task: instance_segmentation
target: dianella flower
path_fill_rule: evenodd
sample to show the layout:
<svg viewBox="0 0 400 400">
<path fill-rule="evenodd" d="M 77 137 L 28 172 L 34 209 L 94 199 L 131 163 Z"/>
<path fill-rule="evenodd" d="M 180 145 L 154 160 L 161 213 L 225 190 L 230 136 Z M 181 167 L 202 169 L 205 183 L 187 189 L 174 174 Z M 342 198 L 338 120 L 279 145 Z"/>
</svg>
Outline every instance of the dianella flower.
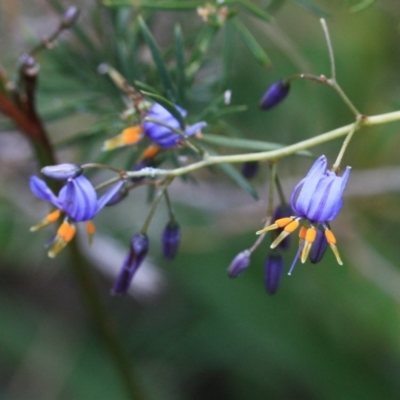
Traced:
<svg viewBox="0 0 400 400">
<path fill-rule="evenodd" d="M 199 132 L 206 126 L 206 122 L 199 122 L 193 125 L 182 128 L 178 120 L 164 107 L 158 103 L 153 103 L 153 105 L 145 112 L 143 116 L 151 119 L 140 124 L 124 129 L 122 133 L 104 142 L 103 150 L 110 150 L 119 147 L 136 144 L 146 136 L 156 144 L 162 148 L 173 148 L 184 142 L 185 139 Z M 175 106 L 184 119 L 187 115 L 187 111 L 176 105 Z"/>
<path fill-rule="evenodd" d="M 50 243 L 48 253 L 49 257 L 53 258 L 71 241 L 76 231 L 75 222 L 86 222 L 86 227 L 89 239 L 91 242 L 95 229 L 92 220 L 115 194 L 118 192 L 123 184 L 123 180 L 117 183 L 99 198 L 97 196 L 96 191 L 91 182 L 82 175 L 68 179 L 57 196 L 53 192 L 43 180 L 35 176 L 30 177 L 30 189 L 35 196 L 52 204 L 54 208 L 44 219 L 30 229 L 31 231 L 35 231 L 56 221 L 64 214 L 64 219 Z"/>
<path fill-rule="evenodd" d="M 323 231 L 326 241 L 332 250 L 339 265 L 343 264 L 336 246 L 336 239 L 328 224 L 335 219 L 343 206 L 343 194 L 349 178 L 351 168 L 347 166 L 343 176 L 339 176 L 334 172 L 327 169 L 327 160 L 325 156 L 321 156 L 315 162 L 306 176 L 295 187 L 291 196 L 291 206 L 296 215 L 282 218 L 277 220 L 271 225 L 257 232 L 257 234 L 276 229 L 283 228 L 283 230 L 271 245 L 271 249 L 277 247 L 282 240 L 292 233 L 302 224 L 299 233 L 300 242 L 298 251 L 289 273 L 290 274 L 299 256 L 302 263 L 304 263 L 308 257 L 313 246 L 316 242 L 319 230 Z M 318 246 L 324 245 L 318 240 Z M 319 259 L 316 255 L 314 259 Z"/>
</svg>

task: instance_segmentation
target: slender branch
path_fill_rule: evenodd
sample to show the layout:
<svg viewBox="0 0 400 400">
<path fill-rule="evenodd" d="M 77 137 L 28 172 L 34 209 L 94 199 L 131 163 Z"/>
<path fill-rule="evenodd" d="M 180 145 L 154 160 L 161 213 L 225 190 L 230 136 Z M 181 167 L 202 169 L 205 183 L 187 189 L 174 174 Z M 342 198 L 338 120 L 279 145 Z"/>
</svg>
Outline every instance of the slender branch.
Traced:
<svg viewBox="0 0 400 400">
<path fill-rule="evenodd" d="M 330 62 L 331 70 L 331 75 L 332 79 L 336 81 L 336 70 L 334 56 L 333 48 L 328 28 L 326 22 L 324 18 L 321 18 L 320 21 L 325 37 L 328 49 Z"/>
</svg>

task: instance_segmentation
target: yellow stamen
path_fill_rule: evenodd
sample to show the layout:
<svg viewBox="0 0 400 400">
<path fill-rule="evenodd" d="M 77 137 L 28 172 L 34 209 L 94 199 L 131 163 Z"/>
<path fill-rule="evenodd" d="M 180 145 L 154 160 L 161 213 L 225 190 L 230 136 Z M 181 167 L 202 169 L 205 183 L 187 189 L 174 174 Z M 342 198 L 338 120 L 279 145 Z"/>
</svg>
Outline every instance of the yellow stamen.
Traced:
<svg viewBox="0 0 400 400">
<path fill-rule="evenodd" d="M 148 159 L 154 158 L 160 151 L 160 147 L 158 145 L 154 144 L 148 146 L 143 152 L 139 160 Z"/>
<path fill-rule="evenodd" d="M 256 232 L 257 235 L 261 234 L 268 231 L 289 226 L 291 223 L 296 221 L 298 220 L 293 221 L 294 219 L 294 217 L 286 217 L 277 220 L 272 224 Z M 297 228 L 298 224 L 298 221 L 296 226 L 290 233 Z"/>
<path fill-rule="evenodd" d="M 104 142 L 102 150 L 104 151 L 113 149 L 124 146 L 129 145 L 135 144 L 139 142 L 143 135 L 143 128 L 139 125 L 123 129 L 122 133 Z"/>
<path fill-rule="evenodd" d="M 36 231 L 54 222 L 60 217 L 61 211 L 59 210 L 55 210 L 51 212 L 46 216 L 46 217 L 37 224 L 31 227 L 30 230 L 32 232 Z"/>
<path fill-rule="evenodd" d="M 306 236 L 307 228 L 305 226 L 301 226 L 300 230 L 299 231 L 299 235 L 300 241 L 304 240 Z"/>
<path fill-rule="evenodd" d="M 50 247 L 47 255 L 51 258 L 55 258 L 58 253 L 72 240 L 76 232 L 76 227 L 68 222 L 69 221 L 64 221 L 60 226 L 58 230 L 57 229 L 57 234 Z"/>
<path fill-rule="evenodd" d="M 95 233 L 96 229 L 94 223 L 92 221 L 88 221 L 86 224 L 86 230 L 88 235 L 89 245 L 92 245 L 93 241 L 93 237 Z"/>
<path fill-rule="evenodd" d="M 305 263 L 311 249 L 313 243 L 314 243 L 316 236 L 317 233 L 315 227 L 311 227 L 307 229 L 305 236 L 305 242 L 301 255 L 301 263 Z"/>
<path fill-rule="evenodd" d="M 139 142 L 142 137 L 143 129 L 141 125 L 137 125 L 137 126 L 130 127 L 123 130 L 122 134 L 124 145 L 137 144 L 135 143 Z"/>
<path fill-rule="evenodd" d="M 330 229 L 325 229 L 325 235 L 326 239 L 332 250 L 339 265 L 343 265 L 339 252 L 336 245 L 336 239 L 333 233 Z"/>
<path fill-rule="evenodd" d="M 276 248 L 283 240 L 293 232 L 294 232 L 299 225 L 299 220 L 297 219 L 293 220 L 293 218 L 291 218 L 291 222 L 287 224 L 284 228 L 284 229 L 272 243 L 270 247 L 272 249 Z M 282 218 L 285 219 L 287 218 Z"/>
</svg>

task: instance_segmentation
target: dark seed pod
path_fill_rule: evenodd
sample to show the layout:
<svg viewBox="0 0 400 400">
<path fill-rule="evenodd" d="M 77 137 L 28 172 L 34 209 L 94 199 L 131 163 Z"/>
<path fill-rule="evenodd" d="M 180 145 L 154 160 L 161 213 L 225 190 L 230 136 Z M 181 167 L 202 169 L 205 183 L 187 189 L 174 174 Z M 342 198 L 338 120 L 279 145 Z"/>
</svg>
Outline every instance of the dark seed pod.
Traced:
<svg viewBox="0 0 400 400">
<path fill-rule="evenodd" d="M 315 264 L 321 261 L 328 247 L 328 243 L 325 236 L 325 232 L 321 229 L 317 229 L 317 234 L 314 242 L 312 245 L 309 256 L 309 259 L 311 263 Z"/>
<path fill-rule="evenodd" d="M 242 167 L 241 172 L 244 177 L 248 179 L 253 179 L 251 178 L 255 177 L 258 172 L 259 168 L 259 162 L 257 161 L 250 161 L 242 163 Z"/>
</svg>

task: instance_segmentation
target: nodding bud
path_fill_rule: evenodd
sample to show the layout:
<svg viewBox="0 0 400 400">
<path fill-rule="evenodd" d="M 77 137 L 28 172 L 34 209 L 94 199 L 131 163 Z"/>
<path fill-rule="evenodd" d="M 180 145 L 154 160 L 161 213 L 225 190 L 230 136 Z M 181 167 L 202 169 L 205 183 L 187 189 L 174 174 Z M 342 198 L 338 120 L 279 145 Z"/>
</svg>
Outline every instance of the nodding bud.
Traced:
<svg viewBox="0 0 400 400">
<path fill-rule="evenodd" d="M 284 262 L 282 256 L 278 254 L 270 254 L 267 259 L 265 265 L 265 283 L 266 289 L 270 294 L 274 294 L 277 290 L 280 285 L 281 280 L 283 272 Z"/>
<path fill-rule="evenodd" d="M 39 65 L 36 61 L 34 57 L 28 54 L 24 54 L 20 57 L 19 62 L 20 68 L 21 68 L 24 74 L 25 75 L 31 77 L 36 77 L 38 74 L 40 67 Z"/>
<path fill-rule="evenodd" d="M 123 200 L 128 196 L 129 192 L 125 185 L 123 186 L 122 186 L 120 190 L 115 193 L 105 205 L 106 207 L 113 206 L 119 203 Z"/>
<path fill-rule="evenodd" d="M 67 9 L 64 13 L 61 18 L 60 24 L 62 29 L 67 29 L 71 27 L 77 20 L 78 19 L 80 14 L 80 10 L 75 6 L 71 6 L 67 8 Z"/>
<path fill-rule="evenodd" d="M 325 236 L 325 233 L 321 228 L 317 229 L 317 234 L 315 240 L 312 245 L 309 256 L 309 259 L 311 263 L 315 264 L 321 261 L 328 247 L 328 243 Z"/>
<path fill-rule="evenodd" d="M 149 241 L 147 235 L 140 233 L 135 235 L 134 235 L 131 241 L 129 251 L 125 258 L 120 272 L 116 280 L 112 289 L 112 294 L 117 295 L 125 295 L 129 288 L 131 282 L 135 273 L 143 261 L 148 252 L 149 246 Z"/>
<path fill-rule="evenodd" d="M 66 180 L 70 178 L 75 178 L 82 174 L 82 170 L 80 166 L 75 164 L 65 163 L 51 166 L 47 166 L 41 169 L 41 173 L 46 176 L 53 179 L 60 180 Z"/>
<path fill-rule="evenodd" d="M 162 237 L 162 244 L 163 256 L 167 259 L 172 259 L 176 256 L 180 242 L 181 234 L 180 226 L 174 221 L 170 221 L 166 226 L 163 232 Z"/>
<path fill-rule="evenodd" d="M 231 263 L 228 268 L 228 276 L 231 278 L 235 278 L 242 274 L 249 266 L 250 264 L 251 251 L 247 249 L 243 251 L 236 255 L 236 256 Z"/>
<path fill-rule="evenodd" d="M 255 177 L 258 172 L 259 168 L 259 162 L 257 161 L 250 161 L 242 163 L 242 167 L 241 172 L 244 177 L 248 179 L 253 179 L 251 178 Z"/>
<path fill-rule="evenodd" d="M 260 101 L 259 107 L 263 110 L 268 110 L 276 106 L 285 99 L 289 92 L 290 88 L 290 83 L 285 80 L 279 80 L 271 85 L 265 93 Z"/>
</svg>

